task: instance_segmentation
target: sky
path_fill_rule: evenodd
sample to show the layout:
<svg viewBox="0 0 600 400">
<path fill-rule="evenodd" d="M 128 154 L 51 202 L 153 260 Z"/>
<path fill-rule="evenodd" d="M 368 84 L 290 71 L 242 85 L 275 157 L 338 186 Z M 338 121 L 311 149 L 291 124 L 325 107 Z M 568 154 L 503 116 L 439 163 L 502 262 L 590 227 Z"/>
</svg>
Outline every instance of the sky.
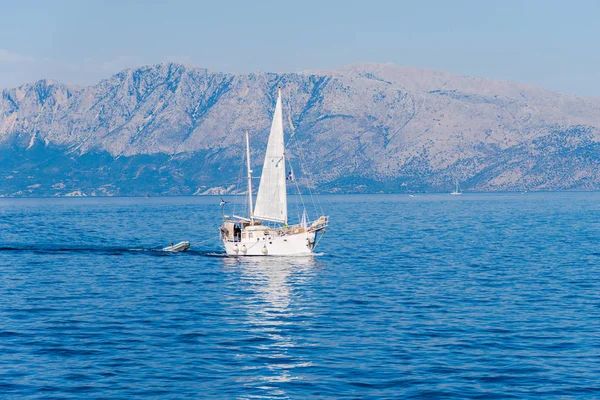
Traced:
<svg viewBox="0 0 600 400">
<path fill-rule="evenodd" d="M 126 68 L 173 61 L 224 72 L 289 72 L 333 68 L 359 62 L 390 62 L 400 65 L 442 70 L 465 75 L 502 79 L 537 85 L 557 92 L 585 96 L 600 96 L 600 1 L 594 0 L 476 0 L 430 0 L 298 1 L 222 0 L 218 1 L 184 0 L 155 1 L 151 0 L 54 0 L 50 1 L 0 0 L 0 88 L 11 87 L 45 78 L 76 84 L 93 84 Z"/>
</svg>

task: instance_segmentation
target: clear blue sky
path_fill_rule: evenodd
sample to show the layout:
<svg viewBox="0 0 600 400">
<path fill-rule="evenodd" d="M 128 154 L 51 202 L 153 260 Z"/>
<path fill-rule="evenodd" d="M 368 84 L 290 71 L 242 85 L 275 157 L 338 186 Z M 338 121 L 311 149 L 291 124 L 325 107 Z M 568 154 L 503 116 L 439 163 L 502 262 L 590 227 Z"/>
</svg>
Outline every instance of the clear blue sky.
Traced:
<svg viewBox="0 0 600 400">
<path fill-rule="evenodd" d="M 177 61 L 225 72 L 271 71 L 275 72 L 330 68 L 357 62 L 392 62 L 396 64 L 437 69 L 468 75 L 505 79 L 534 84 L 559 92 L 600 97 L 600 0 L 545 1 L 539 0 L 498 0 L 326 1 L 267 1 L 253 0 L 205 1 L 181 0 L 59 1 L 0 0 L 0 87 L 7 87 L 43 78 L 51 78 L 70 83 L 91 84 L 124 68 L 167 61 Z"/>
</svg>

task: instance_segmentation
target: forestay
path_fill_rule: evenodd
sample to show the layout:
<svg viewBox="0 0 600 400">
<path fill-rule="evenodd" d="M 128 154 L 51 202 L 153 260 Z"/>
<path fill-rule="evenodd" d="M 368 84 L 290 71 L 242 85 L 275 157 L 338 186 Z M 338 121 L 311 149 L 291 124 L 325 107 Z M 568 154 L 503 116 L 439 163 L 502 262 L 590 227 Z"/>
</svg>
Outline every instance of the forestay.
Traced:
<svg viewBox="0 0 600 400">
<path fill-rule="evenodd" d="M 281 91 L 279 90 L 269 138 L 254 211 L 254 218 L 259 219 L 287 224 L 287 209 L 286 176 L 284 138 L 282 112 Z"/>
</svg>

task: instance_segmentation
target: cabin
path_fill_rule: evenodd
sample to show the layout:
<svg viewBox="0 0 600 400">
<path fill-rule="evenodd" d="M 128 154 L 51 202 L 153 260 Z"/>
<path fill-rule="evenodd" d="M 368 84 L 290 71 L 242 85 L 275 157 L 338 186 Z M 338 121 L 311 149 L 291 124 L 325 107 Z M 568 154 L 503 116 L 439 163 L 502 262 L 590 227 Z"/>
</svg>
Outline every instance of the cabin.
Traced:
<svg viewBox="0 0 600 400">
<path fill-rule="evenodd" d="M 225 221 L 221 227 L 221 235 L 222 239 L 231 242 L 250 242 L 270 239 L 274 237 L 280 237 L 293 234 L 303 233 L 311 229 L 306 229 L 300 225 L 286 226 L 278 228 L 273 228 L 262 224 L 262 221 L 256 220 L 251 225 L 251 222 L 245 219 Z"/>
</svg>

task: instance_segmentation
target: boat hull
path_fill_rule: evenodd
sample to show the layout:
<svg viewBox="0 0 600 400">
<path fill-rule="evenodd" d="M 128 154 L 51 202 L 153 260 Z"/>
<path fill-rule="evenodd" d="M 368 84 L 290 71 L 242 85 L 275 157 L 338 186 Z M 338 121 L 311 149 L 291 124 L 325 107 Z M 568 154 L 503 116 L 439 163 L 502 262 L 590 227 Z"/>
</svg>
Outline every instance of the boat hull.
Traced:
<svg viewBox="0 0 600 400">
<path fill-rule="evenodd" d="M 163 248 L 162 250 L 166 252 L 183 252 L 187 251 L 190 247 L 190 242 L 186 241 L 185 241 Z"/>
<path fill-rule="evenodd" d="M 226 253 L 230 256 L 305 256 L 313 254 L 315 246 L 316 232 L 301 232 L 301 233 L 278 236 L 268 236 L 250 239 L 243 239 L 237 242 L 229 240 L 224 240 L 223 242 Z"/>
</svg>

